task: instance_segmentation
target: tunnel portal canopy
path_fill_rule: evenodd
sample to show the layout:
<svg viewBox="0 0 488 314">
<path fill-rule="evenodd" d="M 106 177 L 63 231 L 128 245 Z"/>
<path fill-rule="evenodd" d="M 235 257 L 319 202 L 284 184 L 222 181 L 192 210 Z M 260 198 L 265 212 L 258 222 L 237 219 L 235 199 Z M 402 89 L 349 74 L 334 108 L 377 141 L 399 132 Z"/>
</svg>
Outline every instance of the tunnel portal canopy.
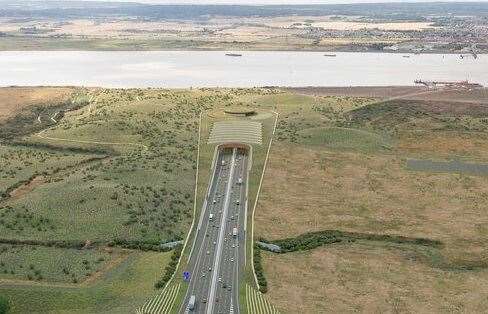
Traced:
<svg viewBox="0 0 488 314">
<path fill-rule="evenodd" d="M 208 140 L 208 144 L 215 144 L 238 143 L 253 144 L 262 145 L 262 126 L 261 122 L 241 120 L 229 120 L 223 121 L 215 122 L 213 126 Z"/>
</svg>

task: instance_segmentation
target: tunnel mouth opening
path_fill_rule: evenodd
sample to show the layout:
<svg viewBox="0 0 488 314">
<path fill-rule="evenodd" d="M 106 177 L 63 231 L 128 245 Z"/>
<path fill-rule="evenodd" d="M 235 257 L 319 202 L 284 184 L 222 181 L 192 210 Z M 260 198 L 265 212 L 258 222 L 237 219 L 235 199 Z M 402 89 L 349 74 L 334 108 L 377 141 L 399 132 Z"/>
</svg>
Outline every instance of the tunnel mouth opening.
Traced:
<svg viewBox="0 0 488 314">
<path fill-rule="evenodd" d="M 251 149 L 251 148 L 249 144 L 234 142 L 230 142 L 228 143 L 224 143 L 217 146 L 218 150 L 226 149 L 230 149 L 235 148 L 243 150 L 248 154 Z"/>
<path fill-rule="evenodd" d="M 248 117 L 257 115 L 257 111 L 253 109 L 247 108 L 228 108 L 230 109 L 225 109 L 223 110 L 226 115 L 236 116 L 241 117 Z"/>
</svg>

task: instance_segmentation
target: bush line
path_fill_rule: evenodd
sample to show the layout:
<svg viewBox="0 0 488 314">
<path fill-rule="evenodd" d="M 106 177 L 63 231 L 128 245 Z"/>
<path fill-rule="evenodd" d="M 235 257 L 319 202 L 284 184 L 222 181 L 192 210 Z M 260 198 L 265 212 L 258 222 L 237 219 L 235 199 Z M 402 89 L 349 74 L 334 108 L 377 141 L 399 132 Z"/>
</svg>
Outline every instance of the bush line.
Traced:
<svg viewBox="0 0 488 314">
<path fill-rule="evenodd" d="M 88 247 L 106 246 L 124 248 L 143 251 L 147 251 L 166 252 L 171 250 L 171 248 L 163 247 L 161 246 L 160 242 L 146 242 L 134 240 L 128 240 L 116 239 L 108 242 L 104 241 L 95 242 L 90 242 Z M 0 239 L 0 244 L 21 245 L 26 245 L 50 247 L 62 248 L 81 249 L 86 247 L 87 243 L 88 242 L 75 240 L 30 240 L 8 239 Z"/>
<path fill-rule="evenodd" d="M 177 245 L 174 249 L 173 254 L 172 254 L 170 263 L 166 266 L 165 271 L 163 277 L 156 282 L 154 286 L 157 289 L 163 288 L 166 284 L 172 277 L 176 270 L 180 256 L 181 256 L 182 249 L 182 245 Z"/>
<path fill-rule="evenodd" d="M 313 249 L 326 244 L 341 242 L 352 242 L 359 240 L 377 241 L 401 244 L 410 244 L 434 247 L 440 247 L 443 245 L 441 241 L 424 238 L 417 238 L 384 234 L 373 234 L 363 233 L 347 232 L 336 230 L 326 230 L 322 231 L 305 233 L 296 237 L 270 241 L 260 237 L 259 241 L 260 241 L 277 245 L 281 247 L 281 253 L 285 253 L 290 252 Z"/>
<path fill-rule="evenodd" d="M 85 242 L 81 241 L 72 240 L 30 240 L 8 239 L 0 239 L 0 244 L 23 245 L 32 245 L 49 247 L 66 248 L 82 249 L 85 245 Z"/>
<path fill-rule="evenodd" d="M 31 148 L 63 152 L 67 152 L 79 154 L 87 154 L 110 155 L 117 155 L 113 149 L 109 148 L 94 148 L 72 147 L 66 147 L 60 146 L 44 143 L 38 143 L 18 141 L 7 141 L 3 144 L 8 146 L 17 147 Z"/>
<path fill-rule="evenodd" d="M 253 256 L 254 268 L 258 282 L 259 287 L 259 291 L 262 293 L 266 293 L 268 291 L 267 282 L 262 265 L 261 248 L 256 244 L 254 244 Z"/>
<path fill-rule="evenodd" d="M 144 241 L 132 240 L 118 239 L 114 239 L 108 243 L 108 246 L 115 247 L 120 247 L 130 249 L 134 249 L 144 251 L 150 251 L 167 252 L 173 249 L 169 247 L 163 247 L 160 241 Z"/>
</svg>

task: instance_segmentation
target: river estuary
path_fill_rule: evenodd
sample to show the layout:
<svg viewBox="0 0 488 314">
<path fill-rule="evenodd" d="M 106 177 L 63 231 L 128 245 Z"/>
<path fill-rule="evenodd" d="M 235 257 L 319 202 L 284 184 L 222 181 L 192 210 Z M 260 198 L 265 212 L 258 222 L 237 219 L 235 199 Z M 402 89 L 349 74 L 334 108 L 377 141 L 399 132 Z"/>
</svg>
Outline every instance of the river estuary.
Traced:
<svg viewBox="0 0 488 314">
<path fill-rule="evenodd" d="M 265 52 L 261 51 L 239 52 L 242 56 L 227 56 L 221 51 L 139 51 L 135 52 L 95 51 L 1 51 L 0 56 L 0 86 L 21 85 L 27 86 L 48 85 L 72 85 L 118 87 L 242 87 L 265 86 L 354 86 L 413 85 L 414 79 L 433 80 L 467 80 L 488 85 L 488 55 L 481 55 L 476 59 L 470 56 L 461 59 L 459 55 L 370 53 L 335 53 L 335 56 L 326 56 L 320 52 Z"/>
</svg>

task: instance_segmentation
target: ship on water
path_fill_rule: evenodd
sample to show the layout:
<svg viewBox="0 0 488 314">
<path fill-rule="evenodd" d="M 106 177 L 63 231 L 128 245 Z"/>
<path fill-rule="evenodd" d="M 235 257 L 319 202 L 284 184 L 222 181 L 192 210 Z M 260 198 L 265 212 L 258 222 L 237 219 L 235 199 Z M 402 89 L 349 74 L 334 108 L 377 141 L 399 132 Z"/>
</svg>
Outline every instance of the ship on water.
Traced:
<svg viewBox="0 0 488 314">
<path fill-rule="evenodd" d="M 242 55 L 243 54 L 231 53 L 227 53 L 224 55 L 232 57 L 241 57 Z"/>
<path fill-rule="evenodd" d="M 329 57 L 336 57 L 336 54 L 324 54 L 324 56 Z"/>
</svg>

